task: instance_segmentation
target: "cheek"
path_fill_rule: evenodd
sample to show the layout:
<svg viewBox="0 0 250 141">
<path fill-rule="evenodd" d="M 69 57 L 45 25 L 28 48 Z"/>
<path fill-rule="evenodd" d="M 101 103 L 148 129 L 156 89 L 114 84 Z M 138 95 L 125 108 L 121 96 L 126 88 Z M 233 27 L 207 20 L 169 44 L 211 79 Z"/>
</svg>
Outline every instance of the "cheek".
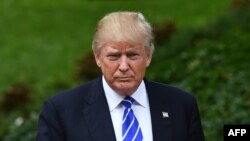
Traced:
<svg viewBox="0 0 250 141">
<path fill-rule="evenodd" d="M 134 70 L 135 71 L 138 73 L 141 73 L 145 71 L 147 67 L 147 63 L 144 61 L 140 61 L 142 62 L 137 62 L 133 64 L 134 68 L 133 66 Z"/>
<path fill-rule="evenodd" d="M 101 67 L 101 69 L 104 74 L 105 75 L 109 75 L 107 74 L 111 75 L 116 71 L 117 65 L 115 63 L 107 62 L 103 61 Z"/>
<path fill-rule="evenodd" d="M 139 62 L 137 62 L 137 68 L 141 70 L 145 70 L 147 67 L 147 60 L 142 60 Z"/>
</svg>

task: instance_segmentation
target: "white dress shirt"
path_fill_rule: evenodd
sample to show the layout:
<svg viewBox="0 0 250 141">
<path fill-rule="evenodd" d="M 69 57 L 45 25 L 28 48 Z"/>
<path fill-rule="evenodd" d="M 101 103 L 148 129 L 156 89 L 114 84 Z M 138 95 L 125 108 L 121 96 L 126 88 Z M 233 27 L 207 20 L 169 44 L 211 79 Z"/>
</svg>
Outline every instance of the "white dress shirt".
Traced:
<svg viewBox="0 0 250 141">
<path fill-rule="evenodd" d="M 151 120 L 150 109 L 149 105 L 148 98 L 145 86 L 144 81 L 142 81 L 137 90 L 131 95 L 135 100 L 134 104 L 133 102 L 132 108 L 141 128 L 141 129 L 143 136 L 143 141 L 153 141 L 152 129 Z M 118 94 L 108 85 L 104 77 L 102 77 L 103 86 L 105 94 L 108 104 L 112 120 L 116 138 L 117 141 L 122 141 L 122 120 L 125 107 L 121 104 L 122 100 L 126 97 Z"/>
</svg>

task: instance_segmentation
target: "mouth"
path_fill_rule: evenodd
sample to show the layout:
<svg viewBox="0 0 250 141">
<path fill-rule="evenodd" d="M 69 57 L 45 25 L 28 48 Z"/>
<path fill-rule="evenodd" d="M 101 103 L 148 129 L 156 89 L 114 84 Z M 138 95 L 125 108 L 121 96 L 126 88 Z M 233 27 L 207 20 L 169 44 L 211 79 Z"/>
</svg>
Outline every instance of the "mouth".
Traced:
<svg viewBox="0 0 250 141">
<path fill-rule="evenodd" d="M 133 77 L 118 77 L 117 80 L 124 82 L 130 81 L 132 78 Z"/>
</svg>

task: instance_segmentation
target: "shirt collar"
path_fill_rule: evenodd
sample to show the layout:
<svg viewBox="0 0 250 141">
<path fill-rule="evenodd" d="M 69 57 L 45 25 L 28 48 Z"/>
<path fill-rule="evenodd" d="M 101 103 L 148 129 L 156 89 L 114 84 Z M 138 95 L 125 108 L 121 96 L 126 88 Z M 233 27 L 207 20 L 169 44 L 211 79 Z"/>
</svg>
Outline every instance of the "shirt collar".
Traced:
<svg viewBox="0 0 250 141">
<path fill-rule="evenodd" d="M 103 76 L 102 78 L 103 86 L 105 94 L 109 107 L 110 111 L 112 111 L 117 107 L 120 105 L 121 106 L 120 104 L 125 97 L 118 94 L 110 87 Z M 143 106 L 145 109 L 147 106 L 148 101 L 147 94 L 144 81 L 143 80 L 137 89 L 137 90 L 130 96 L 135 99 L 136 102 L 134 103 Z"/>
</svg>

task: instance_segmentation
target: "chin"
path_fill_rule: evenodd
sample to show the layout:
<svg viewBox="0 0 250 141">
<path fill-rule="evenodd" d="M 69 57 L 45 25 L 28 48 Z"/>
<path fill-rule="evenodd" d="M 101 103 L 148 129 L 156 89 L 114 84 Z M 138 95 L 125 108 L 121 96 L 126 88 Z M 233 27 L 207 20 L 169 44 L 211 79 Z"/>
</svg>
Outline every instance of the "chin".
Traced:
<svg viewBox="0 0 250 141">
<path fill-rule="evenodd" d="M 123 95 L 131 95 L 136 89 L 137 88 L 133 85 L 119 85 L 114 88 L 118 91 L 117 92 L 122 94 Z"/>
</svg>

